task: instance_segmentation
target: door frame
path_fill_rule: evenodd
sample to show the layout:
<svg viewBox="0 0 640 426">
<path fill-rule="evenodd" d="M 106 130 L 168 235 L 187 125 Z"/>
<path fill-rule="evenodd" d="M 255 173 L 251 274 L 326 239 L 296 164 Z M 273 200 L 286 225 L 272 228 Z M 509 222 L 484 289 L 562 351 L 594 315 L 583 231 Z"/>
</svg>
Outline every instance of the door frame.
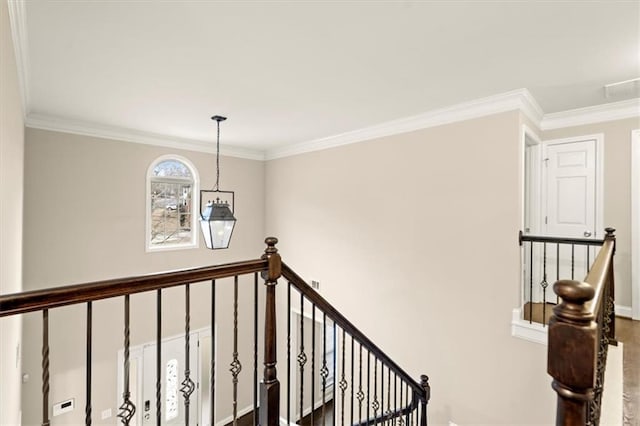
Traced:
<svg viewBox="0 0 640 426">
<path fill-rule="evenodd" d="M 631 255 L 631 264 L 632 268 L 631 272 L 632 308 L 632 318 L 635 320 L 640 320 L 640 129 L 636 129 L 631 132 L 631 162 L 631 189 L 632 193 L 631 200 L 631 234 L 632 240 Z"/>
<path fill-rule="evenodd" d="M 588 140 L 595 140 L 596 147 L 595 172 L 595 226 L 593 237 L 600 238 L 604 238 L 604 140 L 604 133 L 594 134 L 547 140 L 542 142 L 542 157 L 546 156 L 546 150 L 548 146 L 581 142 Z M 541 175 L 541 207 L 541 221 L 547 210 L 547 174 L 543 172 Z M 541 229 L 545 228 L 541 225 Z"/>
</svg>

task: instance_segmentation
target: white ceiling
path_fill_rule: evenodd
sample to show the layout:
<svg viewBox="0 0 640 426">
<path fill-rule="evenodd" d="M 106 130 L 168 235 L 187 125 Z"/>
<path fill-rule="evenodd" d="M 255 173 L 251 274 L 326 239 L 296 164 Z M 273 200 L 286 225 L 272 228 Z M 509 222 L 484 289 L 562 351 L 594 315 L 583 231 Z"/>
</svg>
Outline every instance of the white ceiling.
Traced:
<svg viewBox="0 0 640 426">
<path fill-rule="evenodd" d="M 288 1 L 64 1 L 42 0 L 25 2 L 26 35 L 23 41 L 29 114 L 51 116 L 193 140 L 215 141 L 215 124 L 208 118 L 216 113 L 230 117 L 222 126 L 222 144 L 243 148 L 266 150 L 327 137 L 479 98 L 527 87 L 546 114 L 638 97 L 637 91 L 627 91 L 606 99 L 603 85 L 640 77 L 640 1 L 579 1 Z"/>
</svg>

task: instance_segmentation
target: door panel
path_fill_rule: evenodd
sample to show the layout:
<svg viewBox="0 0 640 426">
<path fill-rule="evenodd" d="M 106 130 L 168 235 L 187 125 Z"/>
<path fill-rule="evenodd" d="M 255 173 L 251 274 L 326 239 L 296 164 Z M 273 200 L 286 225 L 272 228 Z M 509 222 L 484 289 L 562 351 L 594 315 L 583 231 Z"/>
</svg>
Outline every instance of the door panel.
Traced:
<svg viewBox="0 0 640 426">
<path fill-rule="evenodd" d="M 547 145 L 546 150 L 545 166 L 546 170 L 546 234 L 551 236 L 564 237 L 584 237 L 588 234 L 595 236 L 596 201 L 596 140 L 586 140 L 584 141 Z"/>
<path fill-rule="evenodd" d="M 184 336 L 162 341 L 161 365 L 161 384 L 162 388 L 161 403 L 161 425 L 185 425 L 185 412 L 184 397 L 180 391 L 185 375 L 185 341 Z M 156 425 L 156 343 L 144 345 L 143 352 L 143 395 L 141 409 L 142 413 L 143 425 Z M 198 387 L 199 374 L 198 351 L 198 334 L 193 332 L 190 336 L 190 377 L 196 387 L 190 398 L 189 415 L 191 424 L 198 425 L 200 420 L 197 415 L 199 402 Z"/>
</svg>

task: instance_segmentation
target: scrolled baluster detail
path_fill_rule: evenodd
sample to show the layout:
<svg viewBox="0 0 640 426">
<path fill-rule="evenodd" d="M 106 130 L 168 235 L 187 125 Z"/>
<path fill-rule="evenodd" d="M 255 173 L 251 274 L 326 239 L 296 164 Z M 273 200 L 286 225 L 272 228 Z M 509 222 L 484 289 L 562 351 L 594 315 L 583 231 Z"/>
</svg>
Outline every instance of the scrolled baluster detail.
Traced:
<svg viewBox="0 0 640 426">
<path fill-rule="evenodd" d="M 123 402 L 119 408 L 119 412 L 117 416 L 125 426 L 128 426 L 136 411 L 136 406 L 130 399 L 131 394 L 130 393 L 129 381 L 130 377 L 130 296 L 125 294 L 124 315 L 124 383 Z"/>
</svg>

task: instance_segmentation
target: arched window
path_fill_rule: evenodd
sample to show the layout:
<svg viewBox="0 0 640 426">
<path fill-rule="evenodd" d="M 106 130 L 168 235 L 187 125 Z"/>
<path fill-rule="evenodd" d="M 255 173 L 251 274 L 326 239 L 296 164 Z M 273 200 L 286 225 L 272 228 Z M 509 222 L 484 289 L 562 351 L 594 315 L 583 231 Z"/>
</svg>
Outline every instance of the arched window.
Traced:
<svg viewBox="0 0 640 426">
<path fill-rule="evenodd" d="M 197 246 L 197 234 L 196 223 L 198 210 L 197 201 L 193 194 L 197 193 L 198 178 L 196 169 L 188 159 L 179 156 L 170 155 L 160 157 L 151 164 L 147 173 L 147 221 L 146 246 L 149 251 L 184 248 L 192 248 Z"/>
</svg>

